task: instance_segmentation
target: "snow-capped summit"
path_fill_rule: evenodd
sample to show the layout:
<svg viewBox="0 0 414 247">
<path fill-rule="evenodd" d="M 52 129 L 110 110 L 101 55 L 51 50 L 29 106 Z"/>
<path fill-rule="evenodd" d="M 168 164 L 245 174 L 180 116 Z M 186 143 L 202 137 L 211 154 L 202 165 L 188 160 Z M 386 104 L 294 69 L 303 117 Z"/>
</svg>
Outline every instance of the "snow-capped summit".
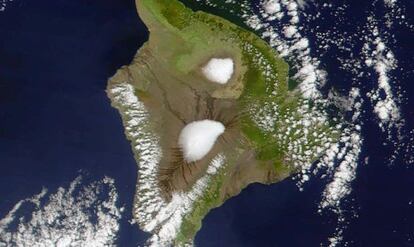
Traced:
<svg viewBox="0 0 414 247">
<path fill-rule="evenodd" d="M 203 74 L 205 75 L 208 80 L 221 84 L 225 84 L 229 81 L 233 74 L 234 70 L 234 63 L 232 59 L 230 58 L 212 58 L 202 69 Z"/>
<path fill-rule="evenodd" d="M 217 139 L 225 130 L 225 128 L 223 124 L 219 122 L 211 120 L 201 120 L 192 122 L 186 125 L 182 130 L 179 137 L 178 143 L 184 154 L 184 159 L 188 162 L 193 162 L 202 159 L 212 148 Z"/>
</svg>

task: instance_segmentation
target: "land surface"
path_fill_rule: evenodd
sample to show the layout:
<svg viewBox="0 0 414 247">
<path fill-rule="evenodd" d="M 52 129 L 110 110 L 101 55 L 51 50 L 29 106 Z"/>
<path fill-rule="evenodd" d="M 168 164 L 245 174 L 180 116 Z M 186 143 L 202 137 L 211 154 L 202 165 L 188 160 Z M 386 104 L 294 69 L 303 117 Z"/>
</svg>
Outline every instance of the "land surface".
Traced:
<svg viewBox="0 0 414 247">
<path fill-rule="evenodd" d="M 149 120 L 144 129 L 155 134 L 162 154 L 156 166 L 156 185 L 163 202 L 168 203 L 176 193 L 186 194 L 205 175 L 213 159 L 219 155 L 225 155 L 225 164 L 219 171 L 210 177 L 204 189 L 191 202 L 191 210 L 181 217 L 179 229 L 173 236 L 172 245 L 180 246 L 192 242 L 196 232 L 200 229 L 202 219 L 212 208 L 220 206 L 227 199 L 236 195 L 249 184 L 257 182 L 267 184 L 277 182 L 287 177 L 299 169 L 298 162 L 314 162 L 323 152 L 325 139 L 332 140 L 337 134 L 332 122 L 315 120 L 310 127 L 306 121 L 313 121 L 305 118 L 318 108 L 311 101 L 302 99 L 298 91 L 288 87 L 288 66 L 267 43 L 254 34 L 219 17 L 202 12 L 194 12 L 176 0 L 138 0 L 137 5 L 138 13 L 150 31 L 149 41 L 140 48 L 131 64 L 123 67 L 108 82 L 108 95 L 123 118 L 127 136 L 131 141 L 133 146 L 138 143 L 136 135 L 132 134 L 131 117 L 127 112 L 128 107 L 119 102 L 111 91 L 119 85 L 126 83 L 134 88 L 134 94 L 145 107 Z M 226 129 L 207 156 L 196 162 L 189 163 L 184 160 L 177 142 L 180 132 L 186 124 L 202 119 L 210 119 L 223 123 Z M 202 68 L 212 58 L 231 58 L 235 63 L 233 76 L 227 84 L 221 85 L 207 80 L 202 73 Z M 140 213 L 140 208 L 142 193 L 148 193 L 137 186 L 137 194 L 135 202 L 135 220 L 144 228 L 145 222 Z M 151 154 L 133 148 L 138 165 L 138 179 L 144 184 L 146 177 L 140 169 L 140 157 Z M 156 226 L 148 230 L 160 236 L 163 222 L 158 222 Z M 308 131 L 301 131 L 306 127 Z"/>
</svg>

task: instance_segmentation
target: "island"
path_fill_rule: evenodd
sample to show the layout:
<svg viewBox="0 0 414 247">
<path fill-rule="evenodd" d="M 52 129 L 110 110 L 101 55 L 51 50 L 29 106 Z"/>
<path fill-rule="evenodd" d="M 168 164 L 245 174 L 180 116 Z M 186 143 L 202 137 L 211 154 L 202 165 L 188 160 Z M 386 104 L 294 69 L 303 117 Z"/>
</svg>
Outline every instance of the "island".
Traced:
<svg viewBox="0 0 414 247">
<path fill-rule="evenodd" d="M 138 14 L 150 31 L 149 39 L 138 51 L 131 64 L 123 66 L 108 80 L 107 93 L 113 106 L 119 111 L 137 163 L 138 176 L 133 211 L 134 222 L 143 230 L 152 234 L 148 241 L 148 246 L 191 246 L 203 219 L 211 209 L 222 205 L 227 199 L 240 193 L 243 188 L 253 183 L 271 184 L 282 180 L 301 170 L 304 164 L 311 164 L 320 158 L 331 144 L 336 142 L 341 134 L 339 119 L 329 117 L 324 106 L 317 101 L 303 97 L 297 85 L 301 82 L 289 77 L 289 65 L 263 40 L 253 33 L 220 17 L 200 11 L 195 12 L 177 0 L 136 0 Z"/>
</svg>

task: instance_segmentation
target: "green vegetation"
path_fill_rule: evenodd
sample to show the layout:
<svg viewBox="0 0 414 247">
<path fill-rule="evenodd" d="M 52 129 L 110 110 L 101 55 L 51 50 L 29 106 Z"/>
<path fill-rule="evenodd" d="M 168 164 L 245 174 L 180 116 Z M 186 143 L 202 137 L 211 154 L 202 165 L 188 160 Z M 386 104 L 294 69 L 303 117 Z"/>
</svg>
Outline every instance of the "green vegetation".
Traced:
<svg viewBox="0 0 414 247">
<path fill-rule="evenodd" d="M 205 215 L 213 208 L 220 206 L 223 202 L 223 201 L 220 195 L 220 190 L 221 190 L 225 174 L 224 173 L 225 169 L 221 169 L 219 173 L 215 175 L 214 179 L 211 180 L 207 189 L 201 198 L 194 203 L 192 212 L 188 216 L 184 218 L 181 229 L 175 241 L 177 246 L 179 246 L 185 243 L 191 243 L 195 235 L 201 227 L 201 222 Z"/>
<path fill-rule="evenodd" d="M 327 121 L 306 127 L 310 134 L 304 133 L 304 119 L 306 114 L 320 108 L 311 101 L 303 99 L 295 89 L 299 81 L 289 79 L 289 66 L 268 44 L 253 33 L 219 17 L 199 11 L 194 12 L 176 0 L 139 0 L 137 6 L 141 16 L 151 31 L 149 46 L 153 45 L 151 52 L 154 57 L 160 58 L 160 66 L 184 83 L 192 84 L 212 90 L 210 84 L 193 81 L 185 81 L 186 78 L 196 78 L 202 81 L 201 77 L 197 75 L 201 65 L 213 56 L 231 56 L 235 62 L 238 72 L 234 77 L 240 78 L 244 87 L 241 96 L 236 100 L 240 111 L 240 128 L 244 137 L 255 152 L 256 158 L 264 169 L 269 163 L 274 174 L 288 174 L 293 172 L 292 164 L 296 161 L 291 157 L 292 152 L 299 156 L 310 152 L 308 163 L 318 158 L 320 153 L 316 152 L 316 148 L 324 145 L 321 141 L 320 135 L 333 139 L 337 138 L 338 132 L 331 127 L 336 123 Z M 184 218 L 179 234 L 176 239 L 176 244 L 180 245 L 191 241 L 201 226 L 201 221 L 210 209 L 221 205 L 225 199 L 221 193 L 222 186 L 226 178 L 226 169 L 230 169 L 230 164 L 212 178 L 205 193 L 194 204 L 192 212 Z M 264 115 L 264 122 L 272 121 L 270 128 L 263 128 L 257 120 L 259 114 L 275 116 L 268 121 Z M 146 97 L 146 93 L 142 91 L 136 91 L 141 98 Z M 290 143 L 297 143 L 294 151 L 289 150 Z"/>
<path fill-rule="evenodd" d="M 169 42 L 168 49 L 178 51 L 169 60 L 175 69 L 184 73 L 189 73 L 204 60 L 218 51 L 225 51 L 236 57 L 242 55 L 240 63 L 246 67 L 246 72 L 243 76 L 244 90 L 240 100 L 242 108 L 247 108 L 253 104 L 262 105 L 271 101 L 283 102 L 288 95 L 287 81 L 289 68 L 287 63 L 277 56 L 276 52 L 262 40 L 254 34 L 223 19 L 203 12 L 194 12 L 178 1 L 156 0 L 143 0 L 142 3 L 155 17 L 159 23 L 163 23 L 165 28 L 176 35 L 176 40 L 185 40 L 179 43 L 179 47 L 175 48 L 176 42 Z M 277 157 L 281 155 L 277 148 L 276 142 L 270 134 L 264 132 L 251 120 L 249 115 L 243 115 L 242 126 L 243 131 L 257 149 L 259 158 L 265 160 Z M 263 71 L 267 71 L 267 77 Z M 275 95 L 270 94 L 275 91 Z"/>
</svg>

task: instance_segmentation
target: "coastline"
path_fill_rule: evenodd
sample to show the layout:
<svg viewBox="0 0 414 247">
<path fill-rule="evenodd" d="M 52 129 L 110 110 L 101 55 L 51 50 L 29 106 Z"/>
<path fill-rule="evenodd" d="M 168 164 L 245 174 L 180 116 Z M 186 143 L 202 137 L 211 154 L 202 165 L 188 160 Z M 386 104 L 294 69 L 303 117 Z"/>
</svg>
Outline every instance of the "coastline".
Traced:
<svg viewBox="0 0 414 247">
<path fill-rule="evenodd" d="M 148 244 L 175 245 L 180 246 L 192 243 L 204 217 L 212 208 L 219 207 L 229 198 L 238 194 L 251 183 L 271 184 L 283 180 L 299 169 L 302 162 L 311 163 L 320 157 L 329 143 L 338 137 L 337 125 L 331 126 L 315 106 L 309 107 L 309 100 L 302 99 L 298 91 L 288 87 L 288 65 L 259 37 L 221 18 L 199 11 L 194 13 L 178 1 L 168 2 L 158 0 L 154 2 L 137 1 L 137 10 L 150 31 L 150 39 L 138 52 L 131 64 L 123 67 L 109 81 L 107 92 L 113 106 L 120 111 L 128 138 L 131 142 L 138 167 L 137 191 L 134 204 L 134 218 L 141 228 L 154 234 Z M 195 166 L 183 167 L 182 171 L 173 170 L 171 174 L 164 175 L 159 172 L 168 169 L 173 153 L 170 149 L 177 138 L 177 132 L 184 122 L 203 117 L 203 109 L 211 113 L 210 117 L 230 115 L 224 122 L 236 119 L 226 137 L 218 142 L 210 155 Z M 244 85 L 243 93 L 235 97 L 230 93 L 218 98 L 217 89 L 203 81 L 198 72 L 197 62 L 184 65 L 190 61 L 202 61 L 221 53 L 224 49 L 240 65 L 234 78 Z M 204 176 L 214 160 L 215 154 L 224 153 L 226 162 L 217 174 L 206 180 Z M 139 125 L 130 112 L 138 104 L 147 118 Z M 143 142 L 138 137 L 150 133 L 149 147 L 143 148 L 136 144 Z M 129 96 L 112 95 L 118 86 L 127 87 Z M 202 189 L 191 197 L 191 189 L 202 179 Z M 178 208 L 177 195 L 185 202 L 184 212 Z M 163 207 L 172 209 L 166 216 Z M 236 114 L 241 108 L 243 113 L 240 117 Z M 202 81 L 194 86 L 191 81 Z M 163 13 L 164 3 L 168 11 Z M 175 17 L 169 20 L 169 13 Z M 163 125 L 165 121 L 169 122 L 168 126 Z M 196 110 L 190 108 L 197 104 Z M 176 16 L 177 10 L 181 16 Z"/>
</svg>

